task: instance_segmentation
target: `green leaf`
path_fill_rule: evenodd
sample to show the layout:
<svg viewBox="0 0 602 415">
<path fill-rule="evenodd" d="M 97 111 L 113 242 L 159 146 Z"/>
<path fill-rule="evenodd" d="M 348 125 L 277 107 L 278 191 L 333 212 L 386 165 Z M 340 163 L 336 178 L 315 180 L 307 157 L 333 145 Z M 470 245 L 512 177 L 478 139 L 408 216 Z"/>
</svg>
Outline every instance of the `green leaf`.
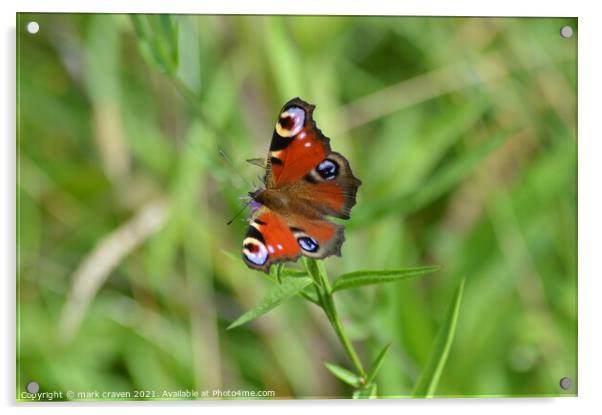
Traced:
<svg viewBox="0 0 602 415">
<path fill-rule="evenodd" d="M 306 277 L 308 276 L 308 272 L 304 270 L 300 270 L 283 268 L 281 271 L 281 277 L 289 277 L 293 278 Z M 317 305 L 319 305 L 319 300 L 315 292 L 312 288 L 308 286 L 303 290 L 298 293 L 300 296 Z M 222 249 L 221 252 L 227 257 L 237 262 L 241 262 L 241 257 L 239 252 L 235 253 Z M 270 274 L 261 273 L 265 278 L 274 283 L 278 282 L 277 278 Z"/>
<path fill-rule="evenodd" d="M 365 382 L 369 386 L 374 380 L 379 371 L 382 366 L 384 359 L 387 354 L 391 344 L 387 344 L 379 354 L 375 360 Z"/>
<path fill-rule="evenodd" d="M 365 285 L 378 284 L 406 279 L 439 270 L 441 267 L 437 265 L 427 266 L 410 268 L 387 270 L 374 270 L 358 271 L 345 274 L 338 277 L 334 282 L 332 290 L 333 292 Z"/>
<path fill-rule="evenodd" d="M 303 270 L 287 269 L 286 268 L 282 270 L 282 276 L 287 277 L 303 277 L 308 276 L 308 272 Z"/>
<path fill-rule="evenodd" d="M 320 299 L 319 298 L 315 290 L 315 287 L 309 286 L 308 286 L 300 293 L 302 297 L 315 304 L 321 307 Z"/>
<path fill-rule="evenodd" d="M 315 260 L 307 257 L 303 257 L 302 260 L 305 267 L 308 273 L 313 279 L 316 284 L 317 289 L 322 296 L 328 293 L 328 295 L 332 292 L 329 281 L 323 262 L 320 260 Z M 329 309 L 324 310 L 329 314 Z"/>
<path fill-rule="evenodd" d="M 424 397 L 428 398 L 433 396 L 437 387 L 440 378 L 448 357 L 455 334 L 465 283 L 465 278 L 463 278 L 460 283 L 450 307 L 447 313 L 445 322 L 439 331 L 435 340 L 435 344 L 427 365 L 423 371 L 413 393 L 414 397 Z"/>
<path fill-rule="evenodd" d="M 249 159 L 246 159 L 246 162 L 255 166 L 265 169 L 266 163 L 266 159 L 264 158 L 253 158 Z"/>
<path fill-rule="evenodd" d="M 323 265 L 322 261 L 316 260 L 310 258 L 302 257 L 302 260 L 307 271 L 316 281 L 320 281 L 322 278 L 327 277 L 325 273 L 324 265 Z"/>
<path fill-rule="evenodd" d="M 244 314 L 226 328 L 231 329 L 246 323 L 251 320 L 264 314 L 281 304 L 284 300 L 297 294 L 307 286 L 313 283 L 311 278 L 305 277 L 300 278 L 287 278 L 283 280 L 281 284 L 274 285 L 270 291 L 257 306 Z"/>
<path fill-rule="evenodd" d="M 377 385 L 373 383 L 364 388 L 358 389 L 353 393 L 352 398 L 355 399 L 372 399 L 377 398 Z"/>
<path fill-rule="evenodd" d="M 346 369 L 343 368 L 335 364 L 326 362 L 324 364 L 331 373 L 339 379 L 344 382 L 350 385 L 355 387 L 359 387 L 361 383 L 360 377 Z"/>
<path fill-rule="evenodd" d="M 282 271 L 284 267 L 284 263 L 277 263 L 269 270 L 269 274 L 280 284 L 282 283 Z"/>
</svg>

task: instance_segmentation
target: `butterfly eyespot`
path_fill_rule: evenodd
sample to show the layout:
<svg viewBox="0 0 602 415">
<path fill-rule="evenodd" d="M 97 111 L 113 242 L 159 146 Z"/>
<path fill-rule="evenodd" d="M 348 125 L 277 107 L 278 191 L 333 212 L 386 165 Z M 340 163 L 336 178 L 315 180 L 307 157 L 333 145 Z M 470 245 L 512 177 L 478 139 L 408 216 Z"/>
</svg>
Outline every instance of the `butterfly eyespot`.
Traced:
<svg viewBox="0 0 602 415">
<path fill-rule="evenodd" d="M 317 252 L 319 248 L 319 244 L 313 239 L 309 237 L 303 236 L 305 237 L 299 237 L 297 240 L 299 244 L 299 245 L 304 251 L 313 252 Z"/>
<path fill-rule="evenodd" d="M 276 124 L 276 131 L 279 136 L 286 138 L 294 136 L 298 134 L 302 129 L 304 125 L 305 119 L 305 112 L 301 108 L 295 107 L 289 108 L 280 115 L 280 118 Z"/>
<path fill-rule="evenodd" d="M 265 264 L 267 260 L 268 256 L 268 251 L 264 245 L 258 241 L 253 240 L 245 243 L 242 251 L 247 261 L 253 264 L 260 266 Z"/>
<path fill-rule="evenodd" d="M 339 168 L 338 164 L 334 161 L 329 159 L 325 159 L 317 166 L 316 170 L 319 175 L 325 180 L 332 180 L 337 177 L 339 172 Z"/>
</svg>

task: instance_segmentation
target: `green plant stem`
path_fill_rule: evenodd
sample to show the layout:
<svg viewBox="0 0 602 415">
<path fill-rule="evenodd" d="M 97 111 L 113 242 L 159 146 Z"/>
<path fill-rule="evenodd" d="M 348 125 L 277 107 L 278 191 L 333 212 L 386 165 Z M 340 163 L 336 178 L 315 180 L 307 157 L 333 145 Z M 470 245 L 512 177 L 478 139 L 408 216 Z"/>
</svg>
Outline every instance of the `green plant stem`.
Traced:
<svg viewBox="0 0 602 415">
<path fill-rule="evenodd" d="M 333 326 L 338 337 L 347 353 L 349 357 L 353 363 L 360 376 L 365 380 L 366 378 L 366 373 L 360 360 L 340 321 L 332 300 L 332 296 L 328 294 L 327 298 L 331 305 L 331 310 L 332 316 L 330 319 L 330 321 Z"/>
<path fill-rule="evenodd" d="M 337 336 L 342 344 L 347 354 L 361 378 L 366 379 L 366 372 L 355 350 L 344 329 L 335 306 L 329 281 L 325 272 L 318 262 L 314 262 L 315 270 L 306 264 L 309 274 L 313 277 L 317 285 L 316 291 L 322 307 Z"/>
</svg>

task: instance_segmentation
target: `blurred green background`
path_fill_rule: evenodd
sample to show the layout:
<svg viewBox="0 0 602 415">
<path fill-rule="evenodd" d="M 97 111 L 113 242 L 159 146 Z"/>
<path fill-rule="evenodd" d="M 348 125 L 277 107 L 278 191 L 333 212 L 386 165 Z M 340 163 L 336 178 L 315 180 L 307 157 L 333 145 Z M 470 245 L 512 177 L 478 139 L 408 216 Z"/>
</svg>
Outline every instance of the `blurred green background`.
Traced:
<svg viewBox="0 0 602 415">
<path fill-rule="evenodd" d="M 576 148 L 577 38 L 561 38 L 560 27 L 569 23 L 577 33 L 577 19 L 550 18 L 490 18 L 207 16 L 18 14 L 17 18 L 18 144 L 18 227 L 17 394 L 32 380 L 43 390 L 274 390 L 277 397 L 346 397 L 351 391 L 326 370 L 323 360 L 350 367 L 321 310 L 297 297 L 245 327 L 225 331 L 229 323 L 260 300 L 271 283 L 226 253 L 238 254 L 246 225 L 243 218 L 225 226 L 241 205 L 239 198 L 258 185 L 262 171 L 244 160 L 266 155 L 277 114 L 283 103 L 297 96 L 317 105 L 314 116 L 335 150 L 345 154 L 362 183 L 341 256 L 324 261 L 332 276 L 347 271 L 441 264 L 443 270 L 423 278 L 340 293 L 336 303 L 364 362 L 372 360 L 386 342 L 393 344 L 377 380 L 381 396 L 408 396 L 427 361 L 436 334 L 460 278 L 468 277 L 455 340 L 437 391 L 437 396 L 576 395 L 577 359 L 577 157 Z M 574 387 L 565 393 L 557 384 L 564 375 L 573 378 Z M 24 29 L 32 19 L 41 25 L 35 36 Z"/>
</svg>

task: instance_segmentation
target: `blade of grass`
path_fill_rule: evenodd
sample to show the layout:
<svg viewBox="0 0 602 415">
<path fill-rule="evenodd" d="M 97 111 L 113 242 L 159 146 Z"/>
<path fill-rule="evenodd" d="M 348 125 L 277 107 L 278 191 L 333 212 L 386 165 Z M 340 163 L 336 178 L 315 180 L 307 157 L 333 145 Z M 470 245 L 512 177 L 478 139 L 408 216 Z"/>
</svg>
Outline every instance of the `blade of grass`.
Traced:
<svg viewBox="0 0 602 415">
<path fill-rule="evenodd" d="M 410 268 L 391 270 L 383 270 L 357 271 L 341 275 L 334 281 L 332 291 L 333 292 L 366 285 L 386 283 L 410 278 L 439 270 L 441 267 L 437 265 L 429 266 Z"/>
<path fill-rule="evenodd" d="M 304 68 L 301 58 L 297 52 L 298 50 L 295 46 L 287 30 L 287 24 L 286 17 L 280 16 L 269 20 L 264 28 L 264 45 L 267 61 L 271 68 L 276 89 L 280 96 L 285 97 L 293 97 L 300 95 L 300 91 L 305 91 L 304 82 L 305 78 L 301 68 Z"/>
<path fill-rule="evenodd" d="M 268 312 L 281 304 L 284 300 L 297 294 L 314 281 L 308 277 L 304 277 L 302 278 L 288 278 L 283 280 L 281 284 L 275 285 L 271 288 L 270 292 L 262 300 L 258 305 L 241 316 L 226 328 L 229 330 L 246 323 Z"/>
<path fill-rule="evenodd" d="M 148 64 L 154 67 L 163 73 L 173 74 L 177 69 L 178 64 L 177 35 L 177 25 L 170 16 L 164 15 L 131 15 L 130 18 L 137 35 L 140 41 L 139 44 L 144 58 Z"/>
<path fill-rule="evenodd" d="M 454 162 L 444 167 L 427 180 L 416 190 L 382 201 L 377 204 L 367 205 L 363 210 L 357 209 L 353 221 L 349 223 L 349 228 L 357 228 L 389 215 L 396 214 L 407 214 L 415 211 L 425 206 L 448 191 L 465 177 L 474 171 L 477 164 L 505 141 L 511 134 L 507 132 L 500 132 L 471 151 L 460 157 Z"/>
<path fill-rule="evenodd" d="M 221 251 L 224 255 L 230 259 L 237 261 L 239 261 L 241 260 L 241 256 L 239 252 L 235 253 L 230 251 L 224 250 L 226 249 L 221 249 Z"/>
<path fill-rule="evenodd" d="M 444 323 L 436 337 L 435 344 L 428 363 L 421 375 L 413 393 L 413 397 L 421 397 L 428 398 L 433 396 L 436 389 L 447 360 L 455 334 L 465 283 L 465 278 L 463 278 L 460 283 L 448 312 Z"/>
</svg>

